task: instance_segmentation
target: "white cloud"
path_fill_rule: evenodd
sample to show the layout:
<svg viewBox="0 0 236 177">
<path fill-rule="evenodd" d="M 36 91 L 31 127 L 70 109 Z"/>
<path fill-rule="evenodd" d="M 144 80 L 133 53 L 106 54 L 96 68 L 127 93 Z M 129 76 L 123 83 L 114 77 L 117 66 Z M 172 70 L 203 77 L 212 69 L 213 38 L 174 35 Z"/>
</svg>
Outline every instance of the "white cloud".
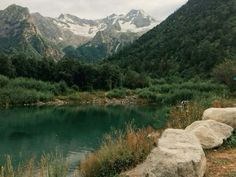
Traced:
<svg viewBox="0 0 236 177">
<path fill-rule="evenodd" d="M 3 9 L 12 4 L 16 4 L 27 7 L 29 8 L 31 12 L 40 12 L 42 15 L 55 17 L 62 13 L 68 13 L 76 15 L 83 18 L 90 18 L 95 19 L 99 18 L 104 17 L 113 13 L 118 13 L 116 14 L 125 13 L 132 9 L 142 9 L 157 19 L 161 20 L 165 18 L 177 9 L 182 5 L 188 1 L 186 0 L 164 0 L 166 1 L 160 0 L 0 0 L 0 9 Z"/>
</svg>

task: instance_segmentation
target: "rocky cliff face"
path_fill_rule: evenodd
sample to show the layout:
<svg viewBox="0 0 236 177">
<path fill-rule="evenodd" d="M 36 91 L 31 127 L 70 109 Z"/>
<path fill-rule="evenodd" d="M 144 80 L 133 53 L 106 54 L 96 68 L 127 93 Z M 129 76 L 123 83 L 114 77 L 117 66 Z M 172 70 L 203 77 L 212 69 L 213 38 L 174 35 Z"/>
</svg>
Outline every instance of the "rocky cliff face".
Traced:
<svg viewBox="0 0 236 177">
<path fill-rule="evenodd" d="M 31 15 L 33 23 L 36 25 L 39 32 L 43 37 L 48 39 L 53 42 L 53 43 L 58 44 L 61 46 L 65 46 L 70 45 L 76 46 L 84 43 L 89 41 L 90 39 L 89 37 L 78 35 L 76 34 L 72 31 L 62 27 L 59 25 L 58 24 L 58 19 L 51 18 L 49 17 L 45 17 L 38 13 L 33 13 Z"/>
<path fill-rule="evenodd" d="M 28 9 L 16 5 L 12 5 L 0 12 L 0 49 L 2 53 L 10 54 L 25 53 L 29 55 L 38 57 L 45 56 L 56 58 L 60 58 L 60 52 L 41 37 L 32 21 L 31 16 Z"/>
</svg>

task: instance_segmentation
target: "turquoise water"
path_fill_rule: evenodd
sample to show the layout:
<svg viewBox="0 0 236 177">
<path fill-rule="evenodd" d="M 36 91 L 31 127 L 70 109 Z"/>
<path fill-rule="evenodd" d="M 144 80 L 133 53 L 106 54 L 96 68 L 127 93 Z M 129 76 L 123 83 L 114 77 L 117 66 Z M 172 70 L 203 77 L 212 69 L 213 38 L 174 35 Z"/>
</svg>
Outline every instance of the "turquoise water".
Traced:
<svg viewBox="0 0 236 177">
<path fill-rule="evenodd" d="M 156 128 L 162 128 L 165 124 L 165 109 L 159 109 L 155 107 L 107 106 L 62 106 L 58 107 L 54 106 L 48 106 L 44 107 L 35 107 L 13 108 L 4 110 L 0 110 L 0 162 L 3 163 L 4 155 L 8 154 L 12 156 L 15 164 L 22 160 L 28 159 L 33 156 L 39 157 L 44 153 L 51 153 L 57 151 L 62 152 L 66 158 L 75 163 L 84 158 L 87 153 L 95 150 L 100 144 L 104 135 L 112 131 L 112 129 L 119 129 L 123 130 L 126 126 L 126 124 L 131 122 L 136 126 L 141 128 L 150 125 L 154 126 Z"/>
</svg>

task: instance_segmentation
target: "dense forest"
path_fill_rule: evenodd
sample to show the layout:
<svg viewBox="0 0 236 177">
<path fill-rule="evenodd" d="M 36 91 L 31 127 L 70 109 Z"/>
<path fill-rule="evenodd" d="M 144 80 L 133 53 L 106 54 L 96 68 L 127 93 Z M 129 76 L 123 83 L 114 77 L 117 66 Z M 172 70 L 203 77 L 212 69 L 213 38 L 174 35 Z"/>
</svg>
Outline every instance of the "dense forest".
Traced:
<svg viewBox="0 0 236 177">
<path fill-rule="evenodd" d="M 143 72 L 148 73 L 156 77 L 163 77 L 177 75 L 187 78 L 191 78 L 196 75 L 203 77 L 209 76 L 213 67 L 217 64 L 221 63 L 224 59 L 236 59 L 236 0 L 190 0 L 186 4 L 155 28 L 143 36 L 133 44 L 110 58 L 109 60 L 117 64 L 122 68 L 129 68 L 139 73 Z"/>
<path fill-rule="evenodd" d="M 0 57 L 0 74 L 7 76 L 11 78 L 16 77 L 22 77 L 33 78 L 38 80 L 55 82 L 64 81 L 71 87 L 78 88 L 84 90 L 103 89 L 107 90 L 119 87 L 125 87 L 132 88 L 143 87 L 148 86 L 149 82 L 149 77 L 145 75 L 129 70 L 123 70 L 119 67 L 108 63 L 94 64 L 84 64 L 77 60 L 65 58 L 57 62 L 50 58 L 45 58 L 38 60 L 35 58 L 28 57 L 23 54 L 9 57 L 2 55 Z"/>
</svg>

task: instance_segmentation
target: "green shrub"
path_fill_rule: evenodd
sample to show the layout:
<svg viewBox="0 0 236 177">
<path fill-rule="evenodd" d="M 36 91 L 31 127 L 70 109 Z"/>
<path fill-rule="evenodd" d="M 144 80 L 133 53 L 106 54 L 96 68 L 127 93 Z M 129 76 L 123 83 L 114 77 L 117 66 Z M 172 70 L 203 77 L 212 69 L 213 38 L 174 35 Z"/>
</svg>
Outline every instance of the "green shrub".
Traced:
<svg viewBox="0 0 236 177">
<path fill-rule="evenodd" d="M 157 89 L 152 91 L 159 91 L 161 93 L 167 93 L 177 88 L 177 86 L 173 84 L 174 85 L 170 84 L 163 84 L 165 85 L 161 85 L 156 88 Z"/>
<path fill-rule="evenodd" d="M 145 89 L 137 89 L 136 92 L 140 98 L 146 99 L 152 101 L 156 101 L 156 97 L 157 97 L 156 93 L 155 93 L 151 91 L 147 88 L 143 88 Z"/>
<path fill-rule="evenodd" d="M 224 96 L 228 94 L 229 92 L 227 88 L 223 85 L 213 83 L 209 81 L 196 81 L 195 83 L 192 81 L 187 81 L 189 82 L 185 82 L 177 84 L 176 83 L 170 84 L 154 85 L 148 88 L 141 89 L 137 89 L 136 92 L 139 97 L 142 98 L 146 99 L 157 104 L 164 104 L 173 105 L 179 103 L 184 100 L 188 100 L 197 99 L 202 97 L 204 98 L 208 98 L 215 95 L 220 95 L 218 96 L 224 95 Z"/>
<path fill-rule="evenodd" d="M 227 59 L 222 63 L 216 66 L 213 70 L 212 74 L 214 78 L 218 81 L 227 85 L 231 90 L 231 91 L 235 91 L 236 89 L 236 79 L 235 81 L 236 73 L 236 60 L 231 60 Z"/>
<path fill-rule="evenodd" d="M 0 88 L 6 86 L 8 84 L 9 80 L 9 78 L 2 75 L 0 75 Z"/>
<path fill-rule="evenodd" d="M 31 104 L 36 103 L 40 101 L 45 102 L 53 100 L 53 98 L 57 95 L 61 95 L 69 93 L 70 89 L 68 87 L 65 82 L 53 83 L 46 82 L 34 80 L 34 79 L 21 78 L 9 79 L 6 77 L 0 75 L 0 106 L 14 105 L 18 105 Z"/>
<path fill-rule="evenodd" d="M 46 92 L 51 92 L 56 95 L 58 95 L 64 93 L 68 90 L 68 88 L 65 82 L 61 82 L 53 84 L 49 83 L 50 82 L 45 82 L 32 79 L 22 78 L 18 78 L 11 80 L 11 82 L 9 83 L 9 87 L 14 88 L 19 88 L 32 89 L 37 91 Z"/>
<path fill-rule="evenodd" d="M 236 129 L 233 133 L 233 134 L 229 139 L 225 141 L 223 146 L 226 147 L 235 148 L 236 146 Z"/>
<path fill-rule="evenodd" d="M 179 102 L 186 100 L 190 100 L 194 97 L 194 93 L 197 93 L 191 90 L 183 89 L 181 90 L 174 90 L 176 91 L 172 94 L 171 94 L 165 98 L 164 103 L 170 104 L 173 105 Z"/>
<path fill-rule="evenodd" d="M 128 96 L 127 90 L 125 89 L 114 89 L 106 93 L 106 97 L 111 98 L 126 98 L 124 97 Z"/>
<path fill-rule="evenodd" d="M 200 82 L 196 83 L 190 82 L 186 82 L 187 83 L 183 83 L 181 86 L 182 89 L 186 89 L 199 91 L 204 92 L 216 91 L 216 92 L 225 90 L 227 89 L 226 86 L 222 85 L 209 82 Z"/>
<path fill-rule="evenodd" d="M 54 95 L 52 93 L 48 92 L 39 92 L 35 90 L 30 90 L 23 88 L 11 88 L 5 87 L 7 88 L 0 89 L 0 104 L 3 105 L 9 104 L 12 105 L 19 105 L 36 103 L 39 101 L 49 101 L 53 99 L 54 97 Z"/>
</svg>

